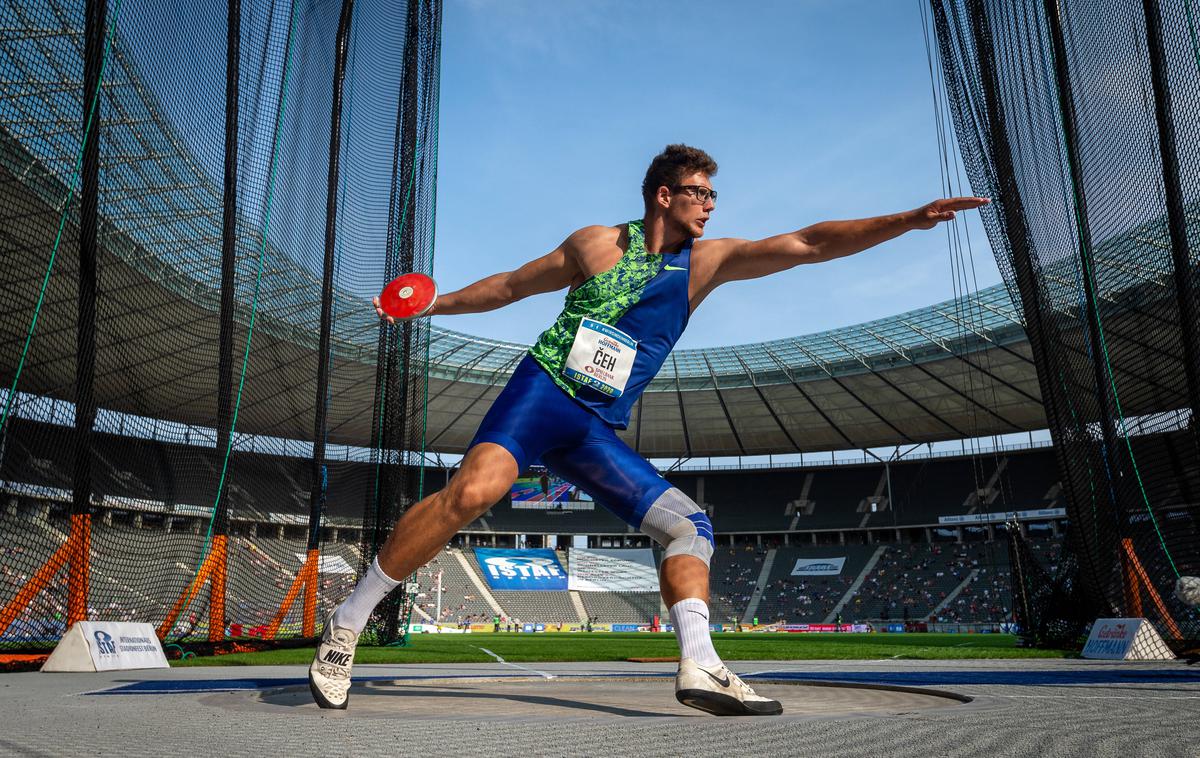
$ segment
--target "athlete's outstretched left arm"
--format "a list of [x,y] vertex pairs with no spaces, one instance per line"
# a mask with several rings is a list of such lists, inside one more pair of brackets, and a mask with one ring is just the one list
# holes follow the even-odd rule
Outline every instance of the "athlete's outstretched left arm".
[[797,231],[756,241],[735,239],[715,240],[710,243],[714,260],[712,287],[725,282],[763,277],[801,264],[822,262],[854,254],[916,229],[931,229],[939,223],[953,219],[957,211],[977,208],[989,202],[989,198],[957,197],[937,200],[914,210],[896,214],[855,220],[821,222]]

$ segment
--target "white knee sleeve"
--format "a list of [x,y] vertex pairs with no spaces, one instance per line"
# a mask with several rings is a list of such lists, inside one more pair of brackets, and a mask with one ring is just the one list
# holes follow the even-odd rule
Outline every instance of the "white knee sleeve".
[[664,492],[651,506],[644,516],[640,527],[643,532],[666,548],[664,559],[679,555],[689,555],[699,558],[708,564],[712,555],[714,544],[712,525],[706,515],[692,499],[675,487]]

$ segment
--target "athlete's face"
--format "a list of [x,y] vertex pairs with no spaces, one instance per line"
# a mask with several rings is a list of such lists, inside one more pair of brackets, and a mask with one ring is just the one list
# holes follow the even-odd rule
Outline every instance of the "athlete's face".
[[697,172],[683,177],[671,191],[668,217],[684,229],[690,237],[697,238],[703,236],[706,223],[715,207],[715,201],[712,195],[712,187],[709,177],[702,173]]

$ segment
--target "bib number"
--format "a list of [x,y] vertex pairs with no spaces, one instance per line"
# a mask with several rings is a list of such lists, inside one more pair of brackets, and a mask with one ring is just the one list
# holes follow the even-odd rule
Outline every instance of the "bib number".
[[637,342],[625,333],[609,325],[583,317],[563,371],[567,378],[613,397],[620,397],[624,392],[629,379],[637,352]]

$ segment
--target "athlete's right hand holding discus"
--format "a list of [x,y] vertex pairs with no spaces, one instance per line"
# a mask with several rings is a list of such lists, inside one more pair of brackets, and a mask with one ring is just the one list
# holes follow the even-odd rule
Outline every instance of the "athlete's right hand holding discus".
[[421,273],[408,273],[400,276],[390,282],[379,296],[372,298],[379,318],[386,318],[389,324],[394,324],[396,320],[409,320],[431,315],[437,300],[437,288],[433,278]]

